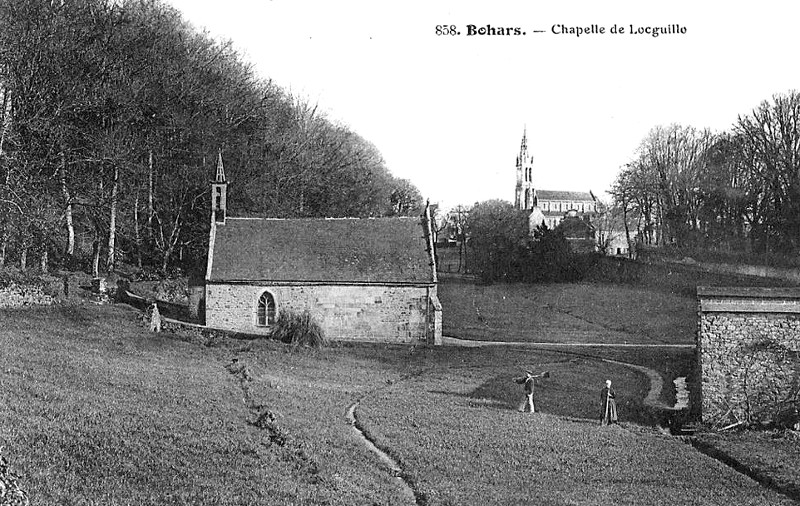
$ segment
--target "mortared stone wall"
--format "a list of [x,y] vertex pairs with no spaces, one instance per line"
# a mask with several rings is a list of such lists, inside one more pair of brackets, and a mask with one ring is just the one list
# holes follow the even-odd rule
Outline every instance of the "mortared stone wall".
[[800,408],[800,288],[744,288],[698,287],[699,321],[697,340],[701,379],[702,417],[704,422],[716,425],[725,425],[738,422],[769,424]]
[[441,344],[441,307],[436,296],[436,286],[337,285],[331,284],[260,284],[207,283],[205,299],[206,325],[212,328],[255,334],[266,334],[270,332],[269,327],[257,325],[257,307],[259,298],[266,291],[271,293],[275,301],[277,315],[286,310],[298,312],[308,310],[323,328],[327,339],[340,340],[403,343]]

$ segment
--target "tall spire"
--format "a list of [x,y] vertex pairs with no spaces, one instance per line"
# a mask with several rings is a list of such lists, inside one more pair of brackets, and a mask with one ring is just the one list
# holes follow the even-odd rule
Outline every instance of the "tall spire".
[[524,126],[523,135],[521,143],[521,150],[522,154],[527,152],[527,128],[526,123]]
[[533,157],[528,154],[527,125],[524,125],[523,134],[520,146],[520,151],[517,157],[516,161],[517,183],[515,193],[515,205],[518,209],[527,210],[535,206],[535,191],[533,186],[532,169]]
[[216,177],[215,181],[218,183],[222,183],[226,182],[224,173],[224,169],[222,157],[221,150],[218,150],[218,158],[216,172]]

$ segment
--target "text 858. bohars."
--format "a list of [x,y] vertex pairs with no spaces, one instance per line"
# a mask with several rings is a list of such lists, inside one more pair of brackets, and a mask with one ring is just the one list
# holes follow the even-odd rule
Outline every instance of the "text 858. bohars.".
[[[480,35],[527,35],[521,27],[503,27],[488,25],[481,25],[467,24],[465,35],[469,36]],[[437,36],[446,35],[454,36],[463,34],[456,25],[436,25],[435,32]]]

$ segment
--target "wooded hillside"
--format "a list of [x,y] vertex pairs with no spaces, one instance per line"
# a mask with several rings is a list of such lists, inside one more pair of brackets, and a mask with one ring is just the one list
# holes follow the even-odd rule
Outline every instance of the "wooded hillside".
[[362,217],[417,213],[422,199],[412,183],[391,176],[377,148],[347,127],[323,116],[314,104],[286,92],[243,60],[230,42],[219,42],[188,24],[176,10],[158,0],[4,0],[0,6],[0,266],[14,262],[24,269],[35,261],[44,269],[50,264],[113,271],[121,260],[162,271],[175,267],[190,268],[204,263],[209,218],[208,183],[214,174],[218,153],[222,153],[230,186],[228,206],[234,214],[279,217]]

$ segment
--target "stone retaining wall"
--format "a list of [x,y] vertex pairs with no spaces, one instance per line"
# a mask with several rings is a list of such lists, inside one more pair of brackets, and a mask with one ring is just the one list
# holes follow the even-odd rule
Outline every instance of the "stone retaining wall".
[[703,421],[711,424],[746,423],[771,423],[800,407],[800,288],[741,288],[697,287],[699,307],[698,348],[701,373]]
[[12,308],[16,308],[39,305],[52,305],[56,300],[51,296],[45,293],[41,288],[33,286],[24,286],[13,283],[9,283],[7,286],[0,288],[0,309]]
[[768,278],[791,281],[796,283],[800,283],[800,270],[796,269],[758,265],[714,263],[708,262],[699,262],[694,259],[688,257],[681,260],[665,259],[658,260],[667,263],[676,264],[693,267],[709,272],[724,274],[730,274],[744,276]]

